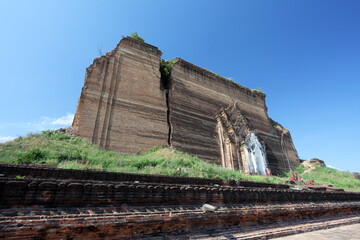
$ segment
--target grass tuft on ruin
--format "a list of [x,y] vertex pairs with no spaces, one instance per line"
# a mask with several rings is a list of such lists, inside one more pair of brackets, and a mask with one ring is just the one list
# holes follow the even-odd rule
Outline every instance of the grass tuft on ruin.
[[130,37],[139,41],[144,42],[146,41],[141,37],[139,36],[137,32],[132,32],[134,33],[131,33]]
[[[129,155],[119,154],[101,149],[99,146],[90,143],[82,138],[74,137],[58,131],[47,130],[39,134],[32,133],[9,142],[0,144],[0,162],[24,164],[44,164],[65,169],[88,169],[115,172],[146,174],[153,174],[175,176],[213,178],[228,180],[233,179],[275,183],[285,183],[286,178],[290,176],[290,173],[285,174],[282,178],[277,176],[267,177],[246,175],[240,172],[223,168],[217,165],[211,164],[191,155],[165,147],[157,147],[137,155]],[[338,171],[330,168],[314,167],[316,168],[310,172],[301,176],[305,179],[314,179],[317,184],[332,184],[333,186],[355,191],[360,191],[360,180],[355,179],[350,173]],[[295,171],[301,175],[305,168],[301,165]]]

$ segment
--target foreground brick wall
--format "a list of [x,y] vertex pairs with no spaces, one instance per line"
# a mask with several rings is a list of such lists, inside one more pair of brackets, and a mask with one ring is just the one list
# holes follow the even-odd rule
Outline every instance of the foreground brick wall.
[[[33,167],[10,164],[0,164],[0,173],[5,176],[0,177],[0,205],[5,206],[11,206],[30,205],[40,203],[51,206],[69,205],[94,206],[100,205],[139,204],[143,205],[152,204],[185,204],[208,203],[220,204],[225,203],[264,203],[281,202],[344,201],[360,201],[360,193],[354,192],[346,192],[328,191],[324,188],[319,190],[291,190],[288,185],[281,184],[261,183],[246,181],[225,181],[214,179],[175,177],[152,175],[113,173],[94,171],[55,169],[44,167]],[[24,176],[24,180],[18,180],[15,176]]]
[[352,212],[359,210],[357,203],[340,203],[334,204],[322,202],[314,204],[303,203],[299,205],[251,205],[243,204],[222,206],[220,210],[214,213],[205,213],[201,211],[200,206],[152,206],[140,208],[118,207],[104,208],[106,207],[90,208],[48,208],[34,207],[30,209],[16,209],[18,212],[0,210],[0,214],[7,215],[6,220],[0,222],[0,238],[5,239],[139,239],[149,238],[158,239],[197,239],[184,236],[184,234],[193,234],[214,230],[225,229],[236,226],[242,230],[250,227],[254,231],[258,226],[278,222],[291,224],[316,218],[327,215],[327,218],[337,215],[344,218],[354,216]]
[[[226,228],[234,226],[243,227],[248,225],[253,228],[260,224],[300,221],[325,217],[346,217],[360,214],[360,193],[317,191],[305,190],[301,191],[289,189],[286,185],[252,183],[239,181],[222,182],[218,180],[191,178],[191,183],[187,183],[185,178],[113,173],[42,168],[0,164],[0,224],[0,239],[96,239],[100,238],[121,239],[162,236],[181,240],[181,234],[189,234],[206,230]],[[217,206],[216,212],[204,213],[200,207],[205,203]],[[27,173],[24,180],[16,179],[17,174]]]
[[[287,185],[237,181],[224,182],[218,180],[195,178],[156,176],[135,174],[109,173],[76,170],[48,169],[41,169],[37,172],[33,171],[37,167],[21,167],[16,171],[17,167],[12,165],[0,165],[0,171],[8,177],[0,178],[0,204],[4,206],[14,206],[43,204],[47,206],[101,206],[108,205],[117,206],[125,203],[130,205],[179,204],[189,204],[206,203],[217,204],[256,203],[324,201],[360,201],[360,193],[346,192],[334,192],[307,190],[302,191],[289,189]],[[27,173],[25,180],[16,180],[15,171],[18,175]]]
[[122,204],[137,205],[148,205],[199,204],[203,203],[218,204],[257,203],[294,202],[331,201],[360,201],[360,194],[351,193],[303,191],[278,189],[251,189],[240,187],[216,186],[203,185],[191,186],[172,184],[164,184],[119,182],[115,183],[103,182],[99,182],[48,180],[23,181],[15,180],[0,180],[2,199],[1,197],[0,204],[4,206],[10,206],[33,205],[42,204],[48,206],[117,206]]

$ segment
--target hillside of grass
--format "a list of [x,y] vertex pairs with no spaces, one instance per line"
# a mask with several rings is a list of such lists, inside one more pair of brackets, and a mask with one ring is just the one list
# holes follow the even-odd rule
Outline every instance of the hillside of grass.
[[[315,168],[306,173],[309,168],[303,165],[300,166],[293,170],[293,172],[297,172],[299,176],[303,177],[304,181],[307,181],[311,179],[314,180],[316,185],[320,185],[327,184],[331,185],[335,187],[341,188],[352,191],[356,191],[360,192],[360,180],[354,178],[350,172],[342,171],[327,167],[322,167],[313,164],[311,165]],[[289,178],[291,175],[291,173],[287,173],[283,176]]]
[[[73,137],[61,132],[48,130],[38,134],[29,134],[25,137],[20,137],[12,141],[0,144],[0,162],[24,164],[44,164],[66,169],[88,169],[115,172],[167,175],[172,176],[197,177],[208,178],[246,180],[261,182],[283,183],[292,174],[288,173],[281,177],[274,176],[270,177],[254,176],[245,175],[240,172],[223,168],[217,165],[211,164],[193,156],[171,149],[164,147],[158,147],[137,155],[132,156],[106,151],[95,145],[83,139],[77,137]],[[297,171],[305,180],[314,179],[316,184],[330,184],[336,187],[343,188],[347,190],[360,191],[360,180],[355,179],[349,172],[343,172],[328,168],[316,167],[311,172],[301,175],[307,168],[301,165],[293,171]]]
[[89,169],[113,172],[118,172],[148,174],[191,177],[214,178],[227,180],[232,179],[239,179],[263,182],[284,183],[281,179],[277,177],[248,176],[237,171],[222,168],[220,166],[208,163],[196,157],[171,149],[164,147],[158,147],[137,155],[132,156],[120,154],[103,150],[99,147],[83,139],[67,135],[58,131],[45,131],[40,134],[29,134],[25,137],[21,137],[6,143],[0,144],[0,162],[24,164],[44,164],[66,169]]

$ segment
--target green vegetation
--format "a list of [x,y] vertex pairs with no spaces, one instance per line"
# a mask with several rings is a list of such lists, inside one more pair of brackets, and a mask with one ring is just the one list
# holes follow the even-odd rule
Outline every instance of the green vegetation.
[[256,89],[252,89],[252,92],[257,93],[263,93],[262,88],[258,88]]
[[176,62],[176,59],[172,59],[168,61],[167,61],[163,59],[161,59],[160,64],[160,71],[165,78],[168,78],[170,75],[172,67]]
[[36,148],[35,149],[31,149],[30,151],[20,154],[16,160],[16,163],[23,164],[37,163],[42,164],[40,163],[45,163],[44,160],[46,157],[47,153]]
[[213,74],[217,77],[224,79],[230,82],[234,82],[234,78],[230,78],[224,77],[219,74],[213,72],[208,69],[204,68],[205,70]]
[[[312,165],[316,168],[306,173],[302,173],[310,168],[301,165],[292,171],[299,173],[297,174],[305,179],[303,181],[311,180],[309,179],[315,180],[315,184],[320,185],[325,184],[329,184],[335,187],[342,188],[353,191],[360,191],[360,180],[354,178],[350,172],[342,171],[327,167],[323,167]],[[291,173],[287,173],[283,175],[286,177],[290,177]]]
[[[209,178],[215,178],[227,180],[232,179],[238,179],[262,182],[285,183],[286,178],[290,177],[290,173],[284,174],[283,178],[274,176],[270,177],[254,176],[245,175],[238,171],[229,170],[206,162],[200,159],[178,151],[164,147],[158,147],[134,156],[130,156],[107,151],[103,150],[99,147],[90,143],[83,139],[67,135],[58,131],[45,131],[40,134],[29,134],[28,136],[18,138],[10,142],[0,144],[0,162],[4,162],[26,164],[43,164],[55,166],[68,169],[90,169],[117,172],[167,175],[176,176],[198,177]],[[338,171],[330,168],[315,167],[315,169],[308,173],[302,174],[307,168],[301,165],[293,171],[297,171],[305,180],[314,179],[316,184],[328,184],[349,190],[360,191],[360,180],[355,179],[350,173]]]
[[145,42],[143,38],[139,36],[137,32],[133,32],[133,34],[132,32],[130,37],[137,40],[144,42]]
[[[225,169],[219,166],[208,163],[190,155],[171,149],[164,147],[158,147],[134,156],[130,156],[107,151],[103,150],[99,147],[80,138],[72,137],[57,131],[45,131],[40,134],[30,134],[26,137],[16,139],[10,142],[0,144],[0,162],[5,162],[31,164],[41,163],[68,169],[90,169],[117,172],[152,174],[210,178],[227,179],[245,179],[255,181],[284,183],[281,179],[277,177],[248,176],[236,171]],[[25,159],[19,162],[18,158]]]

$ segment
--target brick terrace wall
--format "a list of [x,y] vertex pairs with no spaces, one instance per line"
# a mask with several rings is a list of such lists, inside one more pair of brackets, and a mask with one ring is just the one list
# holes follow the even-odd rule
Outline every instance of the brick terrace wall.
[[[360,193],[350,192],[332,192],[308,190],[300,190],[284,189],[286,185],[282,185],[240,181],[221,182],[221,180],[196,178],[157,176],[134,174],[111,173],[91,171],[52,169],[0,164],[0,172],[8,176],[0,178],[0,193],[2,205],[23,205],[42,204],[54,206],[69,205],[104,205],[133,204],[164,204],[229,203],[287,202],[306,201],[360,201]],[[26,176],[31,179],[21,180],[16,180],[14,174]]]
[[123,204],[134,205],[146,205],[167,204],[171,205],[178,204],[202,204],[206,203],[215,204],[253,203],[296,202],[337,201],[360,201],[360,193],[338,192],[325,192],[303,191],[279,189],[232,187],[203,185],[194,186],[174,184],[161,184],[121,182],[113,183],[109,182],[67,181],[37,179],[39,180],[17,180],[1,179],[0,184],[1,188],[0,192],[1,196],[0,204],[4,206],[10,206],[33,205],[40,204],[48,206],[117,206]]
[[[360,208],[360,193],[315,191],[305,190],[301,191],[285,189],[283,185],[257,185],[263,187],[254,187],[258,183],[235,181],[225,182],[196,178],[190,178],[191,182],[198,182],[194,184],[186,183],[186,178],[167,177],[131,174],[115,175],[111,173],[73,170],[66,170],[20,166],[0,164],[0,172],[6,176],[0,177],[0,238],[28,239],[69,238],[83,239],[110,238],[125,239],[131,237],[138,237],[155,236],[159,234],[181,234],[217,228],[248,224],[255,224],[278,221],[292,221],[296,219],[316,218],[327,215],[336,215],[359,214]],[[219,207],[214,213],[205,213],[199,208],[205,203],[214,205]],[[13,176],[25,174],[27,179],[19,180]],[[241,186],[247,184],[252,187]],[[90,172],[94,178],[89,177]]]
[[18,212],[0,210],[1,216],[6,215],[5,220],[0,222],[0,238],[5,239],[119,239],[154,237],[154,239],[190,239],[180,234],[197,233],[207,230],[226,229],[233,226],[243,229],[250,228],[253,232],[261,225],[280,222],[284,225],[297,223],[301,225],[301,221],[322,217],[323,221],[336,216],[343,219],[354,215],[350,213],[359,212],[359,204],[354,202],[338,203],[301,203],[294,205],[260,205],[253,206],[244,204],[238,205],[229,205],[214,213],[204,213],[197,207],[159,207],[139,208],[135,209],[122,207],[102,208],[46,208],[36,207],[29,209],[13,209]]

